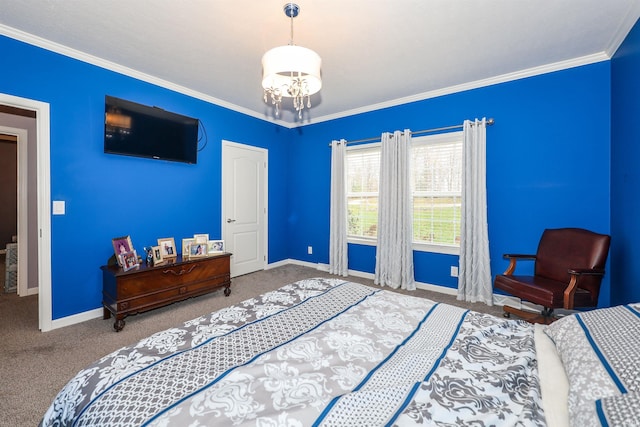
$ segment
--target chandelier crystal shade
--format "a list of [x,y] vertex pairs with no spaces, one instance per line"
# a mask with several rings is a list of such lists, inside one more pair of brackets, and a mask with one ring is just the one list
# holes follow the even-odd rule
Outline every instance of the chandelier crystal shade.
[[310,97],[321,89],[322,84],[321,77],[321,58],[317,53],[310,49],[299,46],[293,45],[293,18],[299,13],[299,7],[292,3],[284,5],[285,14],[291,18],[291,39],[289,45],[276,47],[266,52],[262,58],[262,65],[263,71],[262,84],[264,91],[264,99],[266,103],[270,99],[275,108],[275,115],[279,116],[282,98],[292,98],[294,107],[298,114],[298,118],[302,119],[302,111],[305,107],[305,102],[307,109],[311,107]]

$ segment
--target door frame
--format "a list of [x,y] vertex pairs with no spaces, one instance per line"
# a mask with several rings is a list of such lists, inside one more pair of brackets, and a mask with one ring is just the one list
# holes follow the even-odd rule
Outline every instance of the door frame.
[[39,286],[38,309],[39,329],[44,332],[52,329],[52,301],[51,246],[51,217],[50,194],[50,107],[49,103],[34,100],[0,93],[0,104],[7,105],[36,112],[36,135],[37,157],[36,161],[37,175],[37,205],[38,213],[37,217],[39,234],[38,245],[38,282]]
[[222,140],[221,149],[221,189],[220,193],[221,199],[221,231],[222,239],[226,240],[225,233],[226,228],[225,219],[225,178],[222,172],[224,169],[223,165],[226,160],[224,155],[226,146],[258,152],[262,155],[264,162],[263,190],[264,202],[264,219],[262,228],[263,242],[263,255],[264,253],[263,269],[267,268],[269,256],[268,251],[268,242],[269,238],[268,227],[268,214],[269,210],[268,199],[268,170],[269,162],[267,149],[241,143],[234,142],[226,140]]
[[[4,126],[0,124],[0,132],[5,134],[12,135],[17,137],[17,148],[16,146],[17,162],[17,234],[19,242],[28,242],[28,218],[27,199],[26,195],[28,190],[27,181],[28,183],[28,163],[27,161],[28,133],[27,129]],[[18,246],[17,294],[21,296],[28,296],[27,269],[27,264],[28,244],[22,244]]]

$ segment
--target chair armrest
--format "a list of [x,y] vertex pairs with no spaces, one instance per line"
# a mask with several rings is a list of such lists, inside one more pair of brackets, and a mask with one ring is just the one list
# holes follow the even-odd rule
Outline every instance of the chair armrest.
[[509,259],[510,263],[508,267],[503,274],[506,275],[511,275],[515,271],[517,260],[521,259],[522,260],[536,260],[536,255],[526,254],[503,254],[503,258]]
[[534,254],[503,254],[503,258],[508,258],[527,259],[536,259],[536,255]]
[[563,304],[565,309],[572,310],[574,307],[574,296],[577,289],[577,285],[578,277],[582,275],[592,275],[603,276],[605,272],[603,269],[568,269],[568,273],[570,274],[570,281],[567,287],[564,292]]
[[593,275],[604,276],[605,272],[604,269],[576,269],[570,268],[569,270],[568,268],[568,273],[572,275]]

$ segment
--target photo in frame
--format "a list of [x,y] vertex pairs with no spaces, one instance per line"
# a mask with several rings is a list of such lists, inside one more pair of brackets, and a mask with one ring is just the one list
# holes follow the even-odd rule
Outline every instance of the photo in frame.
[[153,260],[153,264],[154,266],[163,264],[164,260],[162,255],[162,251],[160,246],[154,246],[151,248],[152,252]]
[[194,234],[194,237],[193,237],[196,243],[202,243],[207,244],[207,243],[209,240],[209,234]]
[[190,259],[193,258],[197,258],[206,257],[208,254],[208,247],[207,243],[203,243],[193,242],[195,243],[191,243],[190,248],[189,255]]
[[130,252],[134,250],[131,239],[129,235],[126,236],[118,237],[112,239],[112,243],[114,251],[115,256],[117,260],[119,266],[123,266],[120,256],[122,254]]
[[139,264],[137,254],[135,250],[119,254],[118,258],[122,265],[123,270],[126,271],[139,267]]
[[195,238],[184,238],[186,239],[182,239],[182,256],[183,260],[188,260],[190,256],[190,245],[194,243],[195,243]]
[[165,238],[157,239],[158,245],[161,249],[161,253],[163,260],[175,258],[177,257],[177,253],[175,243],[175,241],[173,237],[169,238]]
[[224,251],[224,240],[209,240],[208,243],[208,253],[209,255],[219,253],[223,253]]

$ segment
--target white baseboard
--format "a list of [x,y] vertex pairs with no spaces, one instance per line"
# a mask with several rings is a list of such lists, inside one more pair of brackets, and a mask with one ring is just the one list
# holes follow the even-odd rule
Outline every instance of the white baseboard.
[[290,259],[286,259],[274,263],[270,263],[266,265],[265,270],[268,270],[276,268],[287,265],[292,263]]
[[[416,288],[424,290],[432,291],[452,295],[457,295],[457,290],[443,286],[420,282],[416,282]],[[375,275],[372,273],[349,269],[348,271],[348,275],[356,277],[359,277],[371,280],[374,280]],[[329,272],[329,264],[324,264],[318,263],[316,268],[321,271]],[[301,265],[306,265],[313,268],[314,264],[304,262],[295,260],[290,260],[290,263]]]
[[524,302],[519,298],[512,296],[498,294],[494,294],[493,299],[494,305],[503,306],[507,305],[508,306],[521,310],[539,313],[543,310],[544,307],[531,303],[524,301]]
[[64,327],[83,322],[97,318],[101,318],[103,315],[103,308],[99,308],[88,311],[65,317],[58,319],[53,320],[51,324],[51,330]]
[[[543,306],[532,303],[525,301],[523,301],[516,297],[496,294],[494,294],[494,305],[502,306],[506,305],[522,310],[537,313],[541,313],[544,308]],[[562,308],[553,310],[554,316],[561,317],[568,315],[579,312],[576,310],[567,310]]]
[[[103,316],[103,308],[99,308],[58,319],[52,321],[51,330],[79,323],[101,317]],[[520,299],[514,297],[495,294],[493,296],[494,304],[499,306],[508,305],[518,308],[538,312],[543,308],[526,303],[522,303]],[[315,263],[293,259],[286,259],[277,262],[268,264],[265,268],[265,271],[290,264],[303,266],[316,269],[320,271],[329,272],[329,264]],[[420,282],[416,282],[416,288],[451,295],[457,295],[456,289],[443,286]],[[349,270],[348,273],[351,276],[364,278],[373,280],[375,274],[356,270]]]
[[20,294],[21,298],[22,296],[26,296],[35,295],[39,293],[39,287],[35,286],[37,287],[30,287],[26,289],[26,293],[23,295],[24,294]]
[[511,296],[498,294],[493,294],[493,301],[494,305],[502,306],[507,305],[519,309],[524,309],[522,302],[519,298]]
[[[52,321],[50,330],[56,329],[94,319],[99,318],[103,316],[103,308],[98,308],[92,310],[61,318]],[[288,259],[269,264],[264,268],[267,270],[290,264],[302,265],[307,267],[316,268],[316,264],[291,259]]]
[[457,289],[447,287],[443,286],[420,282],[416,282],[416,288],[418,289],[430,291],[437,292],[449,295],[457,295]]

